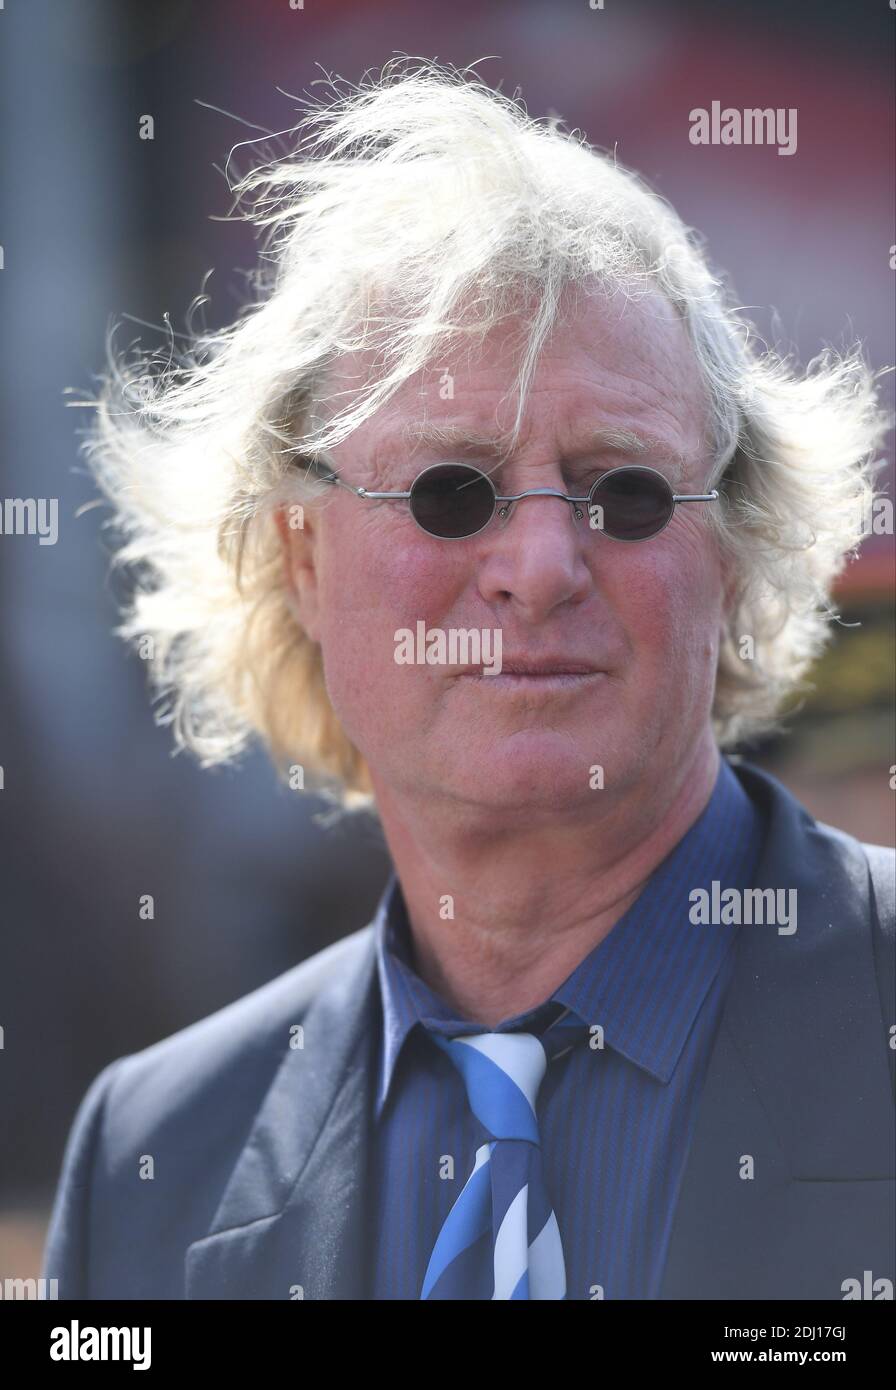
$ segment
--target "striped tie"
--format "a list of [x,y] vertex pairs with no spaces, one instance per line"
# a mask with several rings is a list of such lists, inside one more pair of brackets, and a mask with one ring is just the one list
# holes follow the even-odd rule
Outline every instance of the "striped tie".
[[584,1024],[568,1011],[541,1037],[526,1032],[486,1033],[447,1038],[430,1031],[432,1039],[456,1066],[464,1081],[471,1109],[493,1138],[477,1150],[473,1170],[443,1224],[429,1262],[421,1293],[421,1299],[470,1299],[484,1296],[471,1290],[490,1288],[492,1300],[563,1299],[566,1295],[566,1276],[560,1233],[545,1183],[536,1108],[537,1093],[549,1062],[587,1035]]

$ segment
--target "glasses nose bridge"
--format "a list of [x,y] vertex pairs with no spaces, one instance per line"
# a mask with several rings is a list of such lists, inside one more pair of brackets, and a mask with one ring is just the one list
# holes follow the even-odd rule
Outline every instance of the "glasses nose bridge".
[[541,487],[526,490],[519,494],[509,495],[505,497],[496,496],[498,517],[505,519],[511,515],[514,505],[523,499],[534,496],[556,498],[565,502],[572,508],[575,519],[581,520],[584,514],[581,508],[581,504],[567,494],[557,489],[545,487]]

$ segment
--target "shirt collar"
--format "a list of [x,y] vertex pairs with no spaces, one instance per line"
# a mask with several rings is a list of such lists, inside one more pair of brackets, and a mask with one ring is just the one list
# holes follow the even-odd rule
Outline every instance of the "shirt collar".
[[[734,889],[748,886],[762,845],[762,819],[727,761],[722,757],[715,787],[704,811],[651,876],[633,905],[561,985],[538,1008],[501,1022],[493,1032],[523,1025],[551,1004],[571,1009],[586,1026],[601,1025],[604,1044],[665,1084],[671,1077],[700,1008],[733,943],[738,927],[731,925],[694,925],[689,915],[695,889],[711,892],[713,881]],[[386,1103],[401,1049],[415,1025],[455,1033],[483,1031],[482,1027],[462,1018],[418,976],[411,963],[410,926],[400,885],[393,872],[381,899],[374,921],[378,973],[383,1007],[382,1065],[377,1100],[377,1117]]]

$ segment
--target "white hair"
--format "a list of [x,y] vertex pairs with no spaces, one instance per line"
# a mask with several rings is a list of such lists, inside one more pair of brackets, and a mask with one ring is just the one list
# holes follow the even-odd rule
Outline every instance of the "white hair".
[[[112,346],[84,448],[122,536],[114,559],[134,569],[136,581],[118,632],[132,643],[152,638],[150,670],[164,720],[206,766],[231,759],[258,735],[279,767],[297,762],[350,798],[371,791],[364,759],[343,732],[326,695],[318,646],[302,631],[288,603],[273,507],[287,499],[313,501],[323,489],[298,466],[346,438],[420,368],[476,342],[525,303],[533,306],[518,378],[517,432],[539,352],[558,317],[561,292],[594,282],[632,298],[657,288],[679,312],[707,387],[711,436],[707,441],[707,487],[719,486],[723,504],[707,518],[737,577],[720,645],[712,721],[722,747],[771,726],[828,637],[831,583],[860,542],[873,493],[876,452],[889,423],[860,349],[823,351],[804,371],[758,342],[691,229],[638,177],[552,118],[540,122],[472,74],[423,60],[402,59],[309,107],[280,152],[238,179],[233,192],[264,237],[251,304],[221,332],[189,334],[189,348],[166,361],[136,349],[121,359]],[[345,353],[370,352],[377,368],[341,410],[327,394],[328,371]],[[752,637],[752,660],[740,656],[741,636]]]

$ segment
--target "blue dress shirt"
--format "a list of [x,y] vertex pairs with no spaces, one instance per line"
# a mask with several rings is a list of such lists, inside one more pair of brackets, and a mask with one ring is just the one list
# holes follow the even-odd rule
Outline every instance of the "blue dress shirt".
[[[471,1112],[461,1076],[425,1030],[453,1035],[524,1028],[539,1032],[565,1007],[582,1019],[584,1040],[595,1022],[603,1027],[603,1048],[580,1045],[550,1065],[539,1090],[537,1109],[546,1179],[563,1242],[569,1299],[656,1299],[660,1288],[671,1225],[703,1080],[731,971],[736,933],[751,927],[691,923],[692,890],[751,887],[763,840],[763,819],[723,757],[714,790],[701,816],[653,873],[635,903],[545,1002],[490,1029],[460,1017],[412,969],[408,918],[400,887],[393,874],[374,921],[382,1016],[372,1165],[368,1296],[373,1299],[419,1299],[425,1271],[442,1224],[470,1174],[476,1149],[490,1137]],[[445,1154],[454,1157],[454,1178],[443,1178]]]

